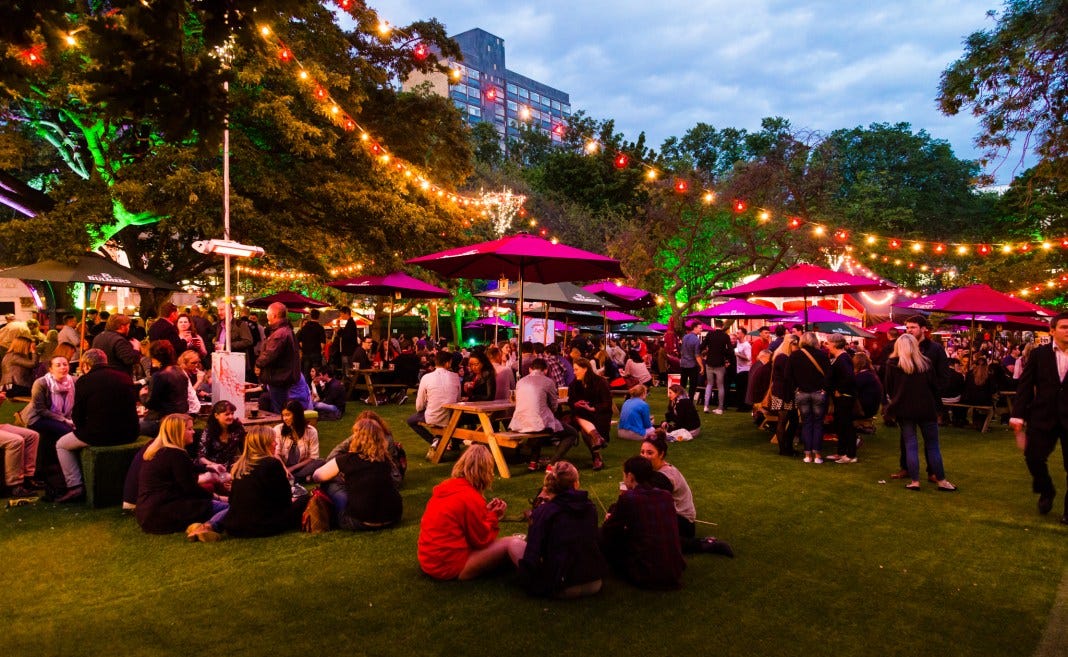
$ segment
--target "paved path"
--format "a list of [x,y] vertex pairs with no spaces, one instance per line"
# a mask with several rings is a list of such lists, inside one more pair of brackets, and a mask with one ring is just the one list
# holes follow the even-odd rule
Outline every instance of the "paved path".
[[1050,613],[1048,623],[1034,657],[1068,657],[1068,569],[1066,569],[1053,606]]

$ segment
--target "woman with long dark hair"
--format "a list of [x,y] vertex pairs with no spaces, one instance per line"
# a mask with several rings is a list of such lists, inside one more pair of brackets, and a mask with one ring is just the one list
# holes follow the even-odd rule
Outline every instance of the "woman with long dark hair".
[[302,404],[296,400],[288,400],[281,412],[283,422],[273,428],[277,439],[276,454],[286,465],[288,472],[298,481],[306,481],[324,462],[319,456],[320,452],[317,428],[307,423]]
[[575,378],[568,388],[568,404],[572,410],[572,420],[577,427],[591,453],[593,470],[600,471],[604,466],[601,450],[607,444],[610,435],[612,414],[612,401],[611,392],[605,379],[593,372],[591,361],[581,357],[573,362]]

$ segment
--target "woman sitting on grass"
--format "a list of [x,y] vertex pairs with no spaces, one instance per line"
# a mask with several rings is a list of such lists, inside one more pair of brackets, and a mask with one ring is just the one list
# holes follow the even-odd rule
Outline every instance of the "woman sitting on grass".
[[608,383],[593,371],[589,360],[580,357],[574,360],[575,380],[568,386],[568,402],[572,410],[572,421],[579,430],[591,453],[593,470],[598,471],[604,467],[601,451],[608,441],[610,434],[613,404]]
[[277,455],[285,464],[290,475],[300,482],[306,481],[324,462],[319,456],[319,440],[316,428],[308,424],[305,418],[303,406],[298,400],[288,400],[281,413],[283,422],[275,427]]
[[574,465],[566,461],[558,461],[546,471],[542,492],[548,501],[534,509],[525,544],[515,540],[510,548],[510,556],[519,569],[529,593],[565,599],[593,595],[601,590],[603,577],[607,574],[608,566],[600,549],[597,512],[586,491],[579,490],[579,474]]
[[496,569],[510,562],[509,552],[515,542],[522,542],[522,538],[508,537],[498,539],[499,523],[508,505],[497,497],[486,503],[482,492],[490,487],[493,478],[494,464],[492,456],[485,446],[476,444],[469,447],[453,466],[451,477],[435,487],[422,518],[418,543],[418,561],[424,573],[438,580],[469,580]]
[[285,466],[275,455],[275,434],[269,427],[255,426],[250,428],[245,437],[243,452],[234,465],[232,471],[232,487],[229,499],[229,509],[225,521],[225,532],[236,537],[258,537],[274,535],[299,528],[303,512],[308,500],[307,496],[292,500],[292,488]]
[[[355,422],[366,419],[373,421],[381,427],[387,441],[391,470],[391,478],[396,488],[400,489],[403,483],[407,467],[407,455],[401,443],[395,440],[390,428],[383,418],[373,411],[365,409],[356,418],[353,426],[355,430]],[[350,435],[341,441],[326,457],[326,461],[333,459],[345,452],[349,452],[353,437]],[[324,492],[329,493],[329,487],[344,486],[344,476],[340,475],[329,482],[324,488]]]
[[675,508],[682,550],[686,553],[702,552],[713,553],[733,557],[733,552],[729,544],[714,537],[696,538],[696,512],[692,493],[685,478],[677,468],[665,460],[668,447],[665,432],[661,429],[652,437],[644,439],[640,449],[640,456],[650,461],[655,471],[670,483],[670,488],[665,487],[672,495]]
[[623,404],[620,411],[620,417],[618,427],[618,435],[620,439],[640,441],[653,433],[654,429],[652,424],[650,407],[646,401],[647,393],[646,386],[639,384],[628,389],[629,397]]
[[217,541],[221,535],[213,528],[225,518],[228,506],[224,500],[205,489],[198,480],[193,463],[185,449],[193,441],[193,421],[187,414],[172,414],[162,418],[159,436],[145,449],[138,485],[138,496],[135,514],[139,524],[145,533],[162,534],[178,532],[185,528],[190,541]]
[[226,400],[221,400],[213,405],[205,429],[202,433],[197,451],[196,466],[214,475],[214,484],[222,490],[229,484],[231,468],[243,451],[246,431],[240,420],[236,418],[236,405]]
[[685,436],[678,430],[683,429],[687,431],[692,438],[699,435],[701,427],[700,419],[695,406],[686,393],[685,388],[678,384],[673,384],[667,390],[668,406],[665,416],[665,421],[661,426],[672,440],[677,440],[679,436]]
[[400,521],[402,514],[402,499],[393,482],[387,440],[380,424],[370,419],[362,419],[355,422],[348,450],[329,460],[314,472],[313,479],[317,482],[329,482],[340,475],[344,475],[344,487],[329,487],[329,494],[334,504],[337,524],[340,528],[350,530],[376,530],[392,526]]

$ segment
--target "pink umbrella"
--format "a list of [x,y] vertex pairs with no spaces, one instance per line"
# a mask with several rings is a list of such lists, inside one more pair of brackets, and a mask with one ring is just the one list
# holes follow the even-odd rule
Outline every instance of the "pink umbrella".
[[874,326],[866,328],[870,331],[876,333],[886,333],[891,329],[904,330],[904,325],[894,321],[885,321]]
[[959,314],[946,318],[946,322],[960,322],[967,323],[973,321],[980,324],[990,324],[999,325],[1010,329],[1033,330],[1041,330],[1048,331],[1050,327],[1050,322],[1023,316],[1014,316],[1002,314],[985,314],[979,315]]
[[[391,329],[395,298],[423,299],[428,298],[448,298],[453,295],[449,291],[432,285],[401,272],[394,272],[385,276],[364,276],[330,282],[326,284],[343,291],[358,295],[377,296],[388,296],[390,300],[390,312],[387,323],[387,342],[391,337]],[[388,347],[385,354],[389,354]]]
[[[556,244],[533,235],[519,234],[491,241],[448,250],[411,259],[407,263],[416,264],[450,278],[508,279],[518,281],[521,293],[523,281],[547,283],[618,277],[622,276],[619,260],[561,244]],[[519,342],[523,339],[523,326],[522,315],[523,297],[520,293],[517,306],[519,318]]]
[[801,314],[794,314],[781,319],[782,322],[799,322],[804,321],[807,323],[825,323],[829,322],[840,323],[860,323],[862,320],[856,317],[831,311],[818,306],[807,308],[807,319]]
[[1050,310],[1015,297],[997,291],[984,284],[978,284],[957,288],[919,298],[901,307],[910,309],[972,315],[988,314],[1025,315],[1051,317],[1055,314]]
[[669,326],[665,324],[653,322],[648,324],[648,328],[653,331],[663,332],[668,330]]
[[804,323],[808,324],[810,312],[807,302],[808,297],[817,297],[893,288],[897,286],[888,281],[834,271],[808,264],[797,264],[785,270],[718,293],[718,296],[723,296],[743,298],[754,295],[776,296],[780,297],[799,296],[804,299]]
[[296,292],[290,291],[281,292],[247,301],[245,305],[249,307],[261,308],[265,308],[276,302],[284,303],[288,310],[296,311],[300,311],[306,308],[323,308],[331,304],[310,298]]
[[654,296],[651,292],[631,287],[620,285],[610,281],[601,281],[584,287],[585,290],[608,300],[620,307],[628,309],[635,309],[654,306],[656,302]]
[[789,313],[757,304],[751,303],[740,298],[731,300],[718,306],[708,308],[685,316],[689,319],[722,318],[739,319],[765,319],[787,317]]
[[641,318],[631,314],[619,311],[610,310],[605,312],[604,317],[607,321],[612,323],[633,322],[640,322]]

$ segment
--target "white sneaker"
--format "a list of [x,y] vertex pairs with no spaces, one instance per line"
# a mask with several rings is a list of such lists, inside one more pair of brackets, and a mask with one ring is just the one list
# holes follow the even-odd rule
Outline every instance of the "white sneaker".
[[708,407],[704,407],[703,412],[707,414],[708,412],[709,414],[710,410]]
[[806,463],[812,463],[812,459],[810,456],[806,456],[803,458],[803,462]]
[[714,413],[718,415],[722,415],[723,414],[723,410],[719,408],[717,408],[713,410],[713,414]]
[[857,463],[859,459],[851,458],[847,456],[843,456],[837,459],[836,458],[836,463],[843,464],[850,464]]
[[813,463],[817,464],[821,464],[824,462],[822,458],[818,457],[817,457],[813,459]]

